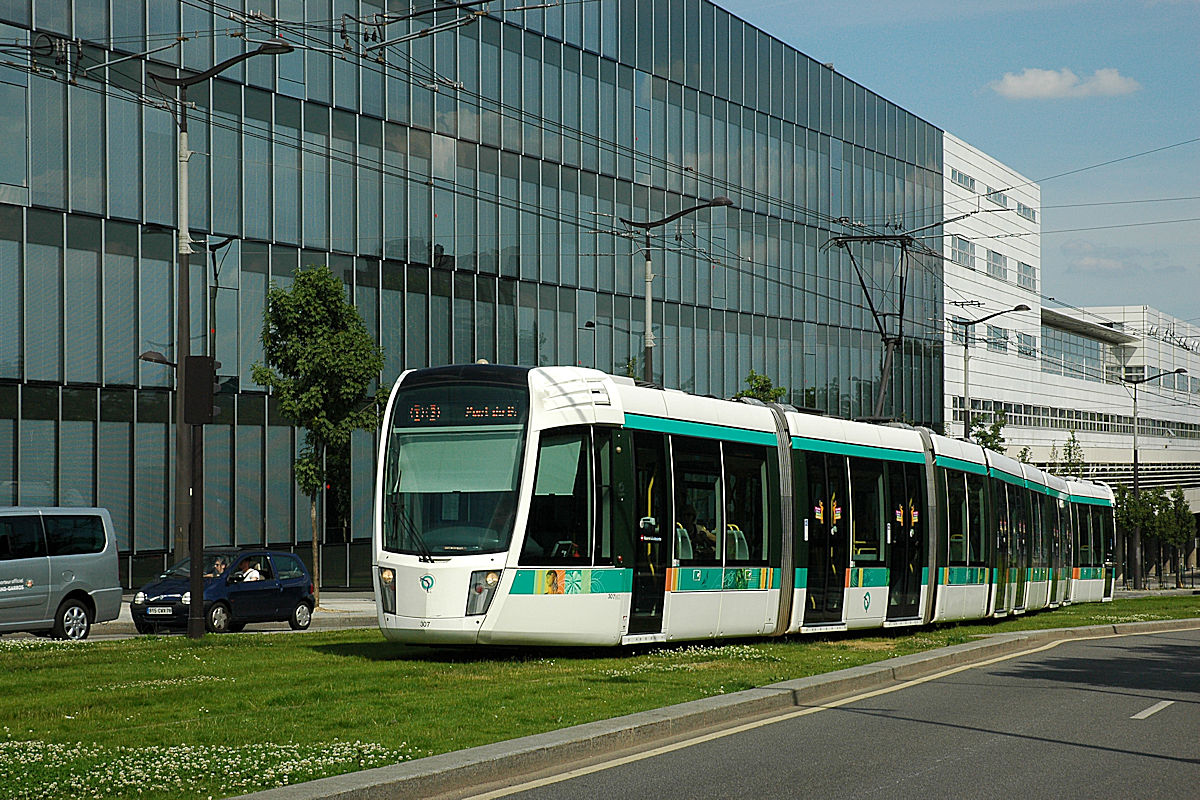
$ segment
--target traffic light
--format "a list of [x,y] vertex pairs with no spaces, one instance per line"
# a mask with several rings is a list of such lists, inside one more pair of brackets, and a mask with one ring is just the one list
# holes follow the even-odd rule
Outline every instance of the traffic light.
[[214,396],[220,389],[216,371],[221,365],[212,356],[186,356],[185,377],[184,422],[193,425],[202,425],[211,423],[217,410],[214,404]]

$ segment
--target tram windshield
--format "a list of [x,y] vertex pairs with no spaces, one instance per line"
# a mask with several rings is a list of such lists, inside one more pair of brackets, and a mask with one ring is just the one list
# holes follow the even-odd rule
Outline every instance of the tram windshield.
[[511,542],[516,505],[519,470],[524,448],[526,401],[523,389],[513,387],[460,385],[452,387],[426,386],[403,393],[398,397],[387,443],[382,504],[382,545],[385,550],[428,557],[462,555],[505,551]]

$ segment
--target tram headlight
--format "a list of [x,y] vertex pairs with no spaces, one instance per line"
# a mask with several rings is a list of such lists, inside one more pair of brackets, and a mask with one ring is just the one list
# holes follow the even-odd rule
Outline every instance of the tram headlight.
[[467,616],[486,614],[499,583],[502,571],[498,570],[488,570],[472,572],[469,585],[466,612]]
[[382,608],[385,613],[394,614],[396,611],[396,596],[395,573],[392,568],[384,567],[380,567],[378,571],[379,579],[379,590]]

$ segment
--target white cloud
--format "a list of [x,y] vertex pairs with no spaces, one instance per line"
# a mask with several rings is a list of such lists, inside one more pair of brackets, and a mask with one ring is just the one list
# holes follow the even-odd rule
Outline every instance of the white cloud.
[[998,93],[1010,99],[1044,99],[1123,95],[1137,91],[1142,87],[1136,80],[1120,75],[1116,68],[1099,69],[1089,78],[1082,80],[1071,69],[1051,70],[1028,68],[1019,74],[1007,73],[1001,79],[988,85]]

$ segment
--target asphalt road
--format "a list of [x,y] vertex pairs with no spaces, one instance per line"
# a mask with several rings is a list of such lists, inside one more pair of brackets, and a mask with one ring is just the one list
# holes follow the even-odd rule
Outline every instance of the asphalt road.
[[943,673],[820,708],[795,710],[770,722],[762,721],[578,770],[572,777],[553,776],[479,797],[547,798],[644,797],[665,800],[669,798],[771,797],[866,798],[948,797],[961,798],[1093,798],[1108,795],[1147,797],[1200,797],[1200,630],[1062,642],[1033,653]]

